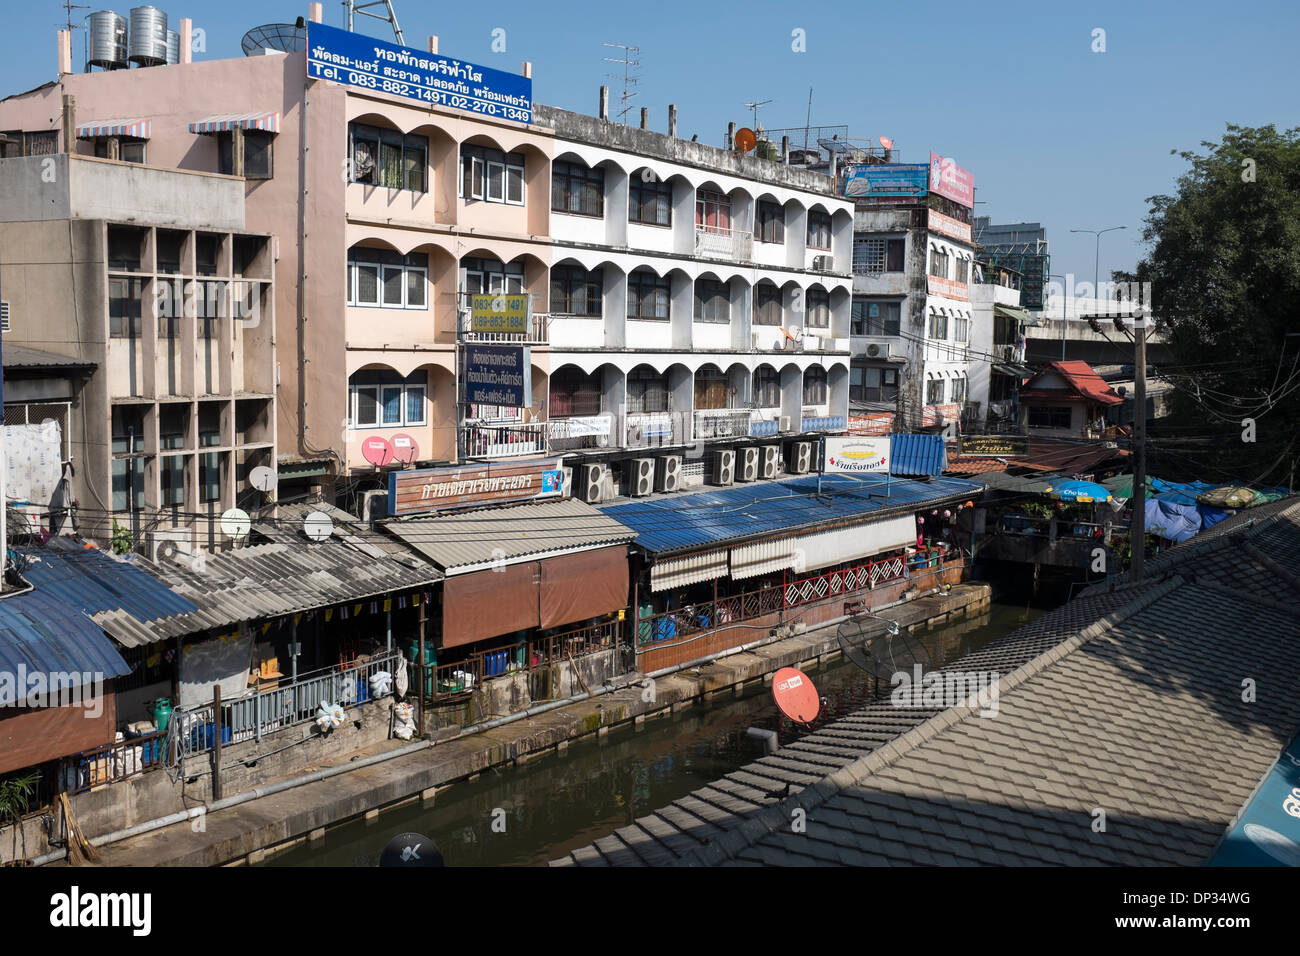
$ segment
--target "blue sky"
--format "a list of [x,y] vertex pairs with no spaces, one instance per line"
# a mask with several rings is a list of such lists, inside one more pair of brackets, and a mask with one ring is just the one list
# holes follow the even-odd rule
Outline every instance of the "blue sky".
[[[1294,52],[1300,9],[1295,0],[1255,0],[1234,6],[1202,0],[1064,3],[1003,1],[995,4],[776,2],[701,3],[663,0],[641,5],[569,0],[561,4],[504,2],[460,5],[394,0],[408,45],[423,48],[426,35],[438,34],[441,52],[487,66],[517,71],[523,59],[534,63],[534,97],[540,102],[594,114],[599,84],[620,67],[603,62],[607,41],[641,46],[637,107],[649,106],[651,127],[665,130],[667,103],[678,104],[680,135],[718,145],[729,121],[749,125],[745,101],[772,99],[759,115],[765,127],[802,126],[813,87],[812,124],[848,125],[854,137],[890,136],[906,161],[926,161],[931,150],[950,156],[975,174],[977,212],[1001,221],[1040,221],[1049,229],[1055,271],[1092,279],[1095,238],[1068,230],[1128,226],[1102,238],[1101,271],[1131,267],[1143,251],[1138,237],[1150,195],[1167,192],[1186,164],[1169,153],[1220,138],[1226,124],[1300,126]],[[8,27],[0,41],[0,94],[26,90],[52,78],[56,66],[54,32],[65,13],[55,0],[5,4]],[[306,15],[307,2],[228,0],[219,3],[160,0],[173,22],[189,15],[207,34],[207,57],[239,56],[239,38],[252,25]],[[325,22],[343,26],[342,4],[327,0]],[[506,52],[492,52],[493,29],[505,29]],[[793,30],[805,30],[807,52],[792,51]],[[362,30],[385,38],[386,24],[363,20]],[[1093,52],[1093,30],[1105,29],[1106,52]],[[82,30],[74,33],[74,61],[81,59]],[[125,15],[131,1],[112,7]]]

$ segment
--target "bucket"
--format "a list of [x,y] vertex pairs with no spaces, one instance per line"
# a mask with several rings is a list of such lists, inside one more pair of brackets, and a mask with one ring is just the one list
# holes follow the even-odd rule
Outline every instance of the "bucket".
[[153,714],[155,724],[159,733],[164,733],[166,732],[173,708],[168,698],[158,698],[155,703]]

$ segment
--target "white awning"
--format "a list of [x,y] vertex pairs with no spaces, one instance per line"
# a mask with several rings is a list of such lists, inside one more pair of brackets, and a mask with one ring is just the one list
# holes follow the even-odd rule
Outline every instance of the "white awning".
[[792,567],[795,563],[797,538],[785,538],[784,539],[764,541],[741,546],[731,549],[731,578],[736,581]]
[[725,549],[659,560],[651,568],[651,590],[656,592],[726,576],[728,571],[728,553]]
[[795,540],[803,556],[799,571],[810,571],[854,560],[869,558],[877,554],[915,543],[916,525],[914,516],[908,515],[805,536]]

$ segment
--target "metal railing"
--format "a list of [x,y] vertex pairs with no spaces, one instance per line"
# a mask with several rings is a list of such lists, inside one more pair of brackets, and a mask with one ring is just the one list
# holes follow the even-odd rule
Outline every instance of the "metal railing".
[[624,440],[623,447],[630,448],[659,447],[686,444],[691,441],[692,428],[691,411],[681,412],[665,412],[631,413],[625,415],[623,432]]
[[864,589],[870,589],[906,576],[905,559],[901,554],[875,561],[871,561],[845,569],[820,573],[788,582],[785,587],[785,607],[791,607]]
[[554,452],[581,449],[608,447],[614,439],[614,415],[597,413],[587,415],[575,414],[571,417],[551,418],[548,423],[549,452]]
[[744,437],[750,436],[753,413],[747,409],[696,409],[693,414],[694,440],[719,438]]
[[769,587],[718,599],[641,617],[638,622],[636,643],[638,647],[661,642],[668,642],[703,631],[719,628],[779,612],[784,608],[784,590],[779,587]]
[[61,780],[67,793],[76,794],[104,784],[113,783],[161,766],[165,763],[167,755],[167,734],[155,733],[111,743],[64,758]]
[[732,229],[708,226],[696,226],[695,254],[708,257],[729,259],[735,261],[753,261],[753,234],[751,230]]
[[465,423],[464,430],[466,456],[476,458],[501,458],[545,454],[548,449],[548,422],[494,424],[486,423]]

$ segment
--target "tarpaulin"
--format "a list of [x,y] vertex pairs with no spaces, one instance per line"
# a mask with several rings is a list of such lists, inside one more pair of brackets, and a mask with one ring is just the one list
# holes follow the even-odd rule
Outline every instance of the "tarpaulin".
[[548,628],[598,617],[628,606],[629,577],[626,547],[622,545],[542,560],[540,566],[539,618],[541,627]]
[[66,706],[31,708],[0,708],[0,773],[32,766],[101,746],[113,740],[116,723],[116,700],[112,690],[105,690],[97,698]]
[[448,648],[539,626],[539,575],[537,562],[527,562],[482,571],[450,576],[444,581],[442,647]]
[[1201,527],[1201,517],[1196,504],[1184,504],[1157,499],[1146,501],[1145,514],[1145,523],[1148,531],[1175,542],[1182,542],[1197,534]]

